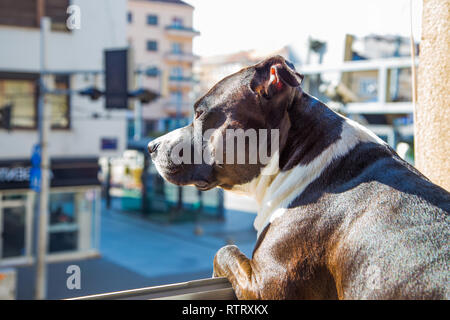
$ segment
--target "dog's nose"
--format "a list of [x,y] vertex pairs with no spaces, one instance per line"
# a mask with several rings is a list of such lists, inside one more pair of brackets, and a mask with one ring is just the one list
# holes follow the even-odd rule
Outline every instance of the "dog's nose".
[[160,144],[160,142],[154,141],[152,142],[150,142],[148,146],[148,150],[150,154],[155,153],[158,148]]

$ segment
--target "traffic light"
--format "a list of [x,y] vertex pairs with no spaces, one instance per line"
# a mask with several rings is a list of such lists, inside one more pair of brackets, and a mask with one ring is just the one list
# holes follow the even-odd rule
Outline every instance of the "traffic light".
[[13,104],[9,104],[2,107],[0,107],[0,127],[9,131],[11,128],[11,117]]
[[122,49],[118,50],[105,50],[104,54],[105,60],[105,109],[128,109],[128,95],[130,80],[130,65],[129,61],[131,56],[129,53],[128,49]]
[[98,100],[104,93],[95,87],[88,87],[88,88],[78,91],[79,94],[83,96],[89,96],[91,100]]
[[145,103],[143,104],[149,103],[153,101],[160,96],[159,95],[159,94],[153,91],[146,89],[141,88],[139,89],[138,89],[129,93],[129,97],[139,99],[141,103]]

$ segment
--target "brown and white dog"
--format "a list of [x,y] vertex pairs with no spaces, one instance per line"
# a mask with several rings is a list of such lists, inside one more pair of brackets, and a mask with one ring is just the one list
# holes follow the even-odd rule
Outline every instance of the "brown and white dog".
[[[202,190],[218,187],[252,196],[259,206],[254,225],[258,232],[258,239],[250,260],[235,245],[220,248],[214,260],[214,276],[226,276],[230,281],[239,299],[448,299],[450,295],[449,274],[449,228],[450,194],[430,181],[396,154],[387,144],[362,126],[334,112],[315,98],[303,92],[300,86],[303,77],[282,57],[276,56],[224,78],[194,105],[195,117],[191,125],[174,131],[151,142],[148,147],[159,173],[170,182],[180,185],[193,185]],[[262,163],[259,154],[256,163],[223,162],[230,149],[225,147],[232,142],[225,133],[231,129],[277,130],[279,134],[277,146],[267,136],[258,136],[258,148],[264,145],[271,150],[270,162]],[[173,154],[192,160],[198,152],[196,144],[201,146],[200,153],[206,154],[209,161],[174,161]],[[246,141],[242,151],[248,160],[254,152],[253,145]]]

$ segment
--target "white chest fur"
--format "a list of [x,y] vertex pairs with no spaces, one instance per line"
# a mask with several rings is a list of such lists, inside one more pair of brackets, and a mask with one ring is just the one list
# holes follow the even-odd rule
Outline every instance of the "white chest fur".
[[[287,171],[283,172],[278,170],[274,173],[273,167],[270,169],[271,175],[266,175],[262,174],[246,184],[237,186],[232,190],[252,197],[257,201],[259,206],[257,216],[254,222],[254,226],[259,235],[265,227],[276,219],[282,217],[293,200],[300,196],[309,184],[319,177],[322,172],[330,165],[333,160],[346,154],[360,142],[373,142],[383,144],[385,142],[368,130],[350,119],[344,119],[341,137],[335,142],[322,151],[322,153],[309,163],[305,165],[299,165]],[[278,166],[278,153],[273,155],[268,167]]]

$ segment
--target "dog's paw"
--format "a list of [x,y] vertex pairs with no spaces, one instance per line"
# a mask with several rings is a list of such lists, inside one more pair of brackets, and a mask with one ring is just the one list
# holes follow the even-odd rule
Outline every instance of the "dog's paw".
[[218,258],[217,253],[214,259],[213,266],[213,274],[212,276],[213,278],[225,276],[223,274],[223,271],[218,262]]
[[232,259],[232,255],[237,252],[239,252],[239,249],[234,245],[228,245],[223,247],[216,253],[216,254],[214,258],[213,267],[213,277],[225,277],[228,275],[226,274],[227,266],[228,262]]

